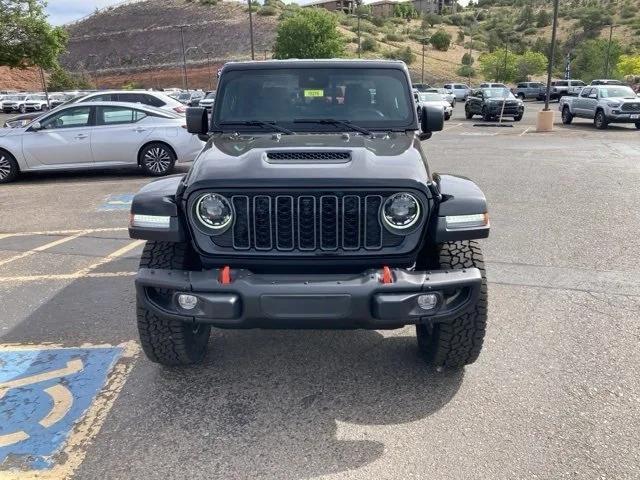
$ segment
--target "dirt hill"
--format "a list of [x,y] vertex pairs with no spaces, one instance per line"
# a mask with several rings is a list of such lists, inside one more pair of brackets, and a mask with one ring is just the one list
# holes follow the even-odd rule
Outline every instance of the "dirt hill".
[[[181,25],[189,68],[190,87],[209,88],[209,71],[215,72],[218,66],[228,60],[248,58],[250,54],[250,43],[248,29],[248,13],[244,4],[235,2],[222,2],[215,5],[209,5],[183,0],[147,0],[105,9],[68,27],[70,37],[68,51],[61,60],[65,67],[74,71],[83,71],[96,80],[100,87],[117,87],[129,81],[140,82],[150,87],[160,83],[164,86],[182,86],[182,48]],[[273,16],[253,15],[256,58],[263,58],[265,50],[271,51],[278,19]]]
[[42,84],[40,74],[37,69],[27,69],[23,70],[17,69],[11,69],[7,67],[0,67],[0,90],[34,91],[41,90],[42,88]]

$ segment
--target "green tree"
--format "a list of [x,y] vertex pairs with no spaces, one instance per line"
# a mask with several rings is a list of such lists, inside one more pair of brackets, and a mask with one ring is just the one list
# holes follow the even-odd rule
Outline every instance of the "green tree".
[[362,51],[376,51],[378,47],[378,44],[374,37],[370,37],[368,36],[363,39],[361,43],[361,47]]
[[552,18],[550,13],[545,9],[540,9],[536,17],[536,27],[541,28],[545,27],[551,24],[551,22]]
[[617,69],[621,75],[640,75],[640,54],[638,55],[621,55],[617,64]]
[[609,50],[609,78],[615,78],[621,76],[616,68],[622,52],[622,48],[620,44],[616,39],[612,41],[610,50],[608,48],[608,40],[602,39],[592,39],[581,43],[574,51],[574,55],[572,63],[572,76],[588,82],[595,78],[600,78],[605,76],[607,52]]
[[485,78],[492,80],[506,82],[514,81],[517,75],[517,65],[518,55],[504,49],[500,49],[490,53],[485,53],[479,56],[480,69]]
[[44,9],[44,2],[40,0],[0,0],[0,65],[8,66],[12,68],[26,68],[34,66],[39,66],[46,70],[54,67],[61,52],[66,48],[67,36],[65,31],[60,27],[53,27],[48,23]]
[[458,68],[456,72],[459,76],[464,77],[471,77],[475,76],[475,69],[469,65],[463,65]]
[[461,60],[462,65],[470,66],[473,65],[474,61],[474,60],[471,54],[467,53],[464,53]]
[[587,38],[593,38],[597,37],[603,27],[611,23],[612,19],[611,14],[603,10],[603,6],[594,6],[583,9],[578,24],[582,28],[584,33]]
[[425,30],[429,28],[442,23],[442,17],[439,15],[432,13],[428,13],[424,15],[422,23],[422,29]]
[[527,3],[521,10],[517,21],[520,29],[524,29],[530,26],[534,21],[535,15],[532,7]]
[[517,57],[517,66],[516,81],[527,81],[531,75],[541,74],[546,70],[548,63],[547,57],[540,52],[528,51]]
[[403,18],[408,20],[411,19],[416,18],[419,16],[418,12],[415,8],[411,2],[404,2],[402,3],[398,3],[394,6],[393,13],[395,17]]
[[443,51],[447,51],[449,49],[451,42],[451,35],[444,30],[443,29],[439,29],[431,36],[430,41],[431,45],[437,50]]
[[80,89],[87,89],[94,88],[93,84],[87,80],[84,76],[72,73],[59,66],[54,66],[50,73],[47,84],[48,90],[53,91],[73,90]]
[[345,52],[345,39],[338,33],[336,17],[324,9],[314,8],[307,8],[296,11],[282,21],[278,26],[273,58],[283,59],[290,58],[334,58],[343,56]]

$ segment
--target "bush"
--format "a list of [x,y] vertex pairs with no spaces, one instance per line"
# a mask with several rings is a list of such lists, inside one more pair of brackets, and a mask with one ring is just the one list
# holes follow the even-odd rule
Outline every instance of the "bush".
[[524,33],[523,31],[524,35],[534,35],[537,33],[537,29],[534,27],[530,27],[526,29],[525,28]]
[[404,36],[394,33],[387,33],[384,38],[386,42],[400,42],[404,40]]
[[273,16],[278,15],[279,11],[276,7],[270,6],[263,6],[257,13],[258,15],[265,16]]
[[387,51],[384,56],[389,59],[399,60],[403,61],[408,65],[412,64],[415,60],[415,55],[412,50],[408,46],[403,48],[399,48],[392,51]]
[[447,51],[449,49],[451,42],[451,35],[444,30],[440,29],[431,36],[430,41],[431,45],[437,50],[443,51]]
[[461,61],[462,65],[466,65],[468,66],[473,65],[474,61],[473,57],[469,53],[465,53],[462,57]]
[[368,51],[373,52],[371,51],[376,51],[378,47],[378,44],[376,40],[372,37],[366,37],[362,40],[361,45],[361,50],[366,52]]
[[536,17],[536,27],[541,28],[545,27],[551,24],[551,22],[552,18],[550,13],[546,10],[545,9],[541,9],[538,13]]
[[338,33],[336,17],[326,10],[313,8],[311,9],[300,9],[281,22],[278,27],[274,51],[274,58],[282,59],[291,58],[336,58],[344,55],[345,47],[345,39]]
[[475,76],[475,72],[476,73],[474,68],[468,65],[462,65],[462,66],[458,68],[456,72],[458,76],[465,77],[471,77]]

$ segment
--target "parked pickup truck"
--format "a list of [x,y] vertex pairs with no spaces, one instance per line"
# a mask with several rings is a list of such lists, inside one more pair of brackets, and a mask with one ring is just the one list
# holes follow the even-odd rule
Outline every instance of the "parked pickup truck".
[[595,127],[599,129],[606,129],[609,123],[634,123],[637,129],[640,129],[640,99],[629,86],[607,85],[585,86],[577,97],[563,96],[559,102],[559,109],[562,113],[562,120],[564,124],[570,124],[574,117],[593,119]]

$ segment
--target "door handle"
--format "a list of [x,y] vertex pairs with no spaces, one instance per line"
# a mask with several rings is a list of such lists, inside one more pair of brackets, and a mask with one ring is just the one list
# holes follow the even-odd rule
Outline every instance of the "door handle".
[[137,128],[133,129],[134,131],[139,133],[142,132],[146,131],[146,129],[141,127],[135,127]]
[[74,138],[77,139],[84,139],[88,137],[88,135],[84,134],[79,134]]

